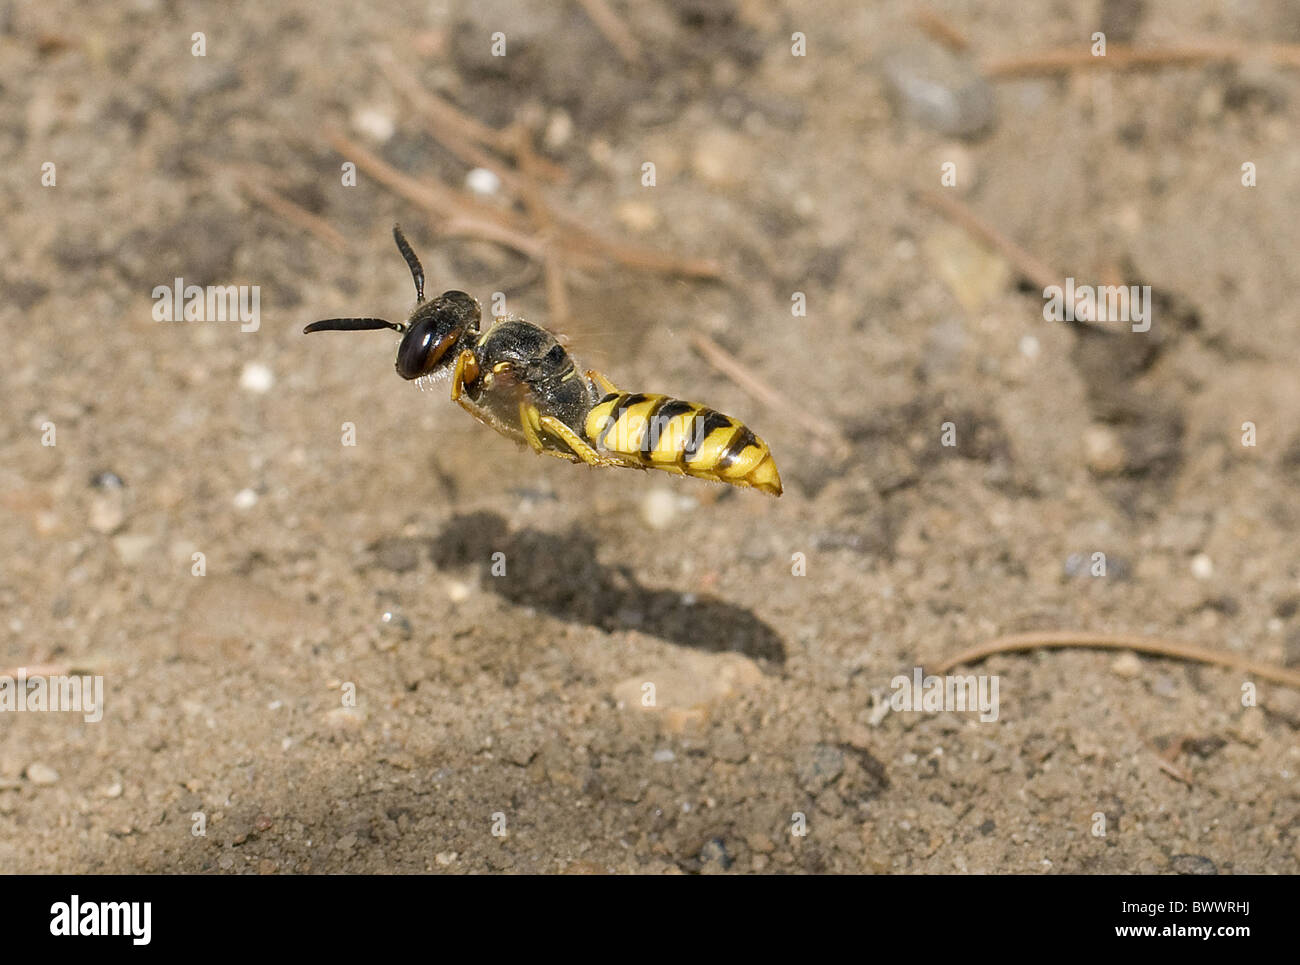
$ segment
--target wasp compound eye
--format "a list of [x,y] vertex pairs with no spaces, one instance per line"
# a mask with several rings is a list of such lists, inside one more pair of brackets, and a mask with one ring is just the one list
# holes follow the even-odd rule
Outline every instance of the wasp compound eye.
[[447,358],[450,350],[465,331],[455,320],[439,311],[412,322],[399,347],[396,362],[396,370],[403,379],[413,380],[429,373]]

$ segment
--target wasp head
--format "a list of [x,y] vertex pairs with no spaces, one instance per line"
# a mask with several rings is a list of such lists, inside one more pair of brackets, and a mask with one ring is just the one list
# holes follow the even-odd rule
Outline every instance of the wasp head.
[[419,304],[404,324],[371,317],[332,318],[314,322],[303,329],[307,333],[322,331],[353,331],[391,329],[403,334],[396,358],[396,370],[403,379],[412,380],[446,370],[454,363],[456,355],[452,350],[466,334],[478,331],[481,309],[476,299],[462,291],[448,291],[426,303],[424,296],[424,274],[422,266],[398,225],[393,228],[394,239],[410,270],[415,284]]
[[403,379],[411,380],[432,374],[454,363],[456,354],[452,350],[466,334],[478,330],[481,313],[479,303],[472,296],[460,291],[448,291],[428,302],[420,304],[407,321],[403,338],[399,346],[396,359],[396,370]]

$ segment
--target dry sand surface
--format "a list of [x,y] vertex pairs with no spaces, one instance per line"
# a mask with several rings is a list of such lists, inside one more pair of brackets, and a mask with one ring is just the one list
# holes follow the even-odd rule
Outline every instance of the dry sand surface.
[[[0,669],[102,676],[102,721],[69,712],[0,712],[0,870],[39,872],[1271,872],[1300,872],[1300,692],[1227,666],[1081,648],[1006,653],[955,671],[999,688],[995,721],[967,709],[901,710],[895,680],[1005,632],[1067,630],[1148,635],[1300,670],[1298,305],[1300,73],[1264,45],[1300,43],[1294,4],[935,2],[933,9],[970,44],[954,54],[901,3],[611,0],[612,26],[576,2],[0,3],[0,332]],[[568,334],[572,351],[625,387],[703,401],[743,419],[772,445],[786,485],[782,498],[659,473],[590,469],[535,455],[467,417],[439,384],[422,389],[393,375],[394,333],[302,335],[304,323],[338,314],[405,318],[415,294],[389,232],[398,220],[422,255],[431,293],[458,288]],[[1238,45],[1224,58],[1128,70],[1086,64],[1012,77],[987,65],[1067,45],[1085,53],[1099,29],[1113,46]],[[1045,320],[1042,281],[1149,286],[1150,331]],[[257,328],[234,321],[155,321],[153,290],[178,278],[194,286],[258,286]],[[432,114],[428,94],[489,128],[524,132],[537,158]],[[717,278],[630,264],[622,244],[719,267]],[[952,202],[1021,247],[1024,256],[977,239]]]

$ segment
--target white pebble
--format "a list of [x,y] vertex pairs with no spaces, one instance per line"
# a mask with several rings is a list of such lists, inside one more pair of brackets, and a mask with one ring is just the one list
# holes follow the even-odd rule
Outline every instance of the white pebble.
[[557,110],[551,115],[546,127],[543,140],[546,147],[552,150],[558,150],[564,147],[571,139],[574,129],[572,118],[562,110]]
[[1142,674],[1142,664],[1139,658],[1133,652],[1125,652],[1114,661],[1111,666],[1111,672],[1124,679],[1134,679]]
[[477,194],[484,195],[494,195],[499,191],[501,184],[499,176],[485,168],[473,168],[466,176],[465,182],[467,188]]
[[1039,356],[1041,349],[1039,340],[1034,335],[1025,335],[1020,339],[1019,348],[1021,355],[1028,359],[1035,359]]
[[375,108],[363,108],[356,111],[352,117],[352,123],[355,129],[381,143],[386,142],[392,138],[395,132],[395,123],[390,114]]
[[240,387],[248,391],[261,394],[268,392],[274,384],[274,375],[271,369],[262,363],[250,362],[244,366],[240,379]]
[[28,780],[37,785],[51,785],[57,782],[60,776],[54,768],[39,762],[34,762],[27,767],[25,772]]
[[256,492],[249,488],[241,489],[234,497],[233,502],[235,508],[243,510],[251,508],[258,502],[258,496]]
[[672,523],[677,514],[677,501],[673,493],[665,488],[655,488],[648,492],[642,501],[640,509],[642,518],[647,525],[655,529],[665,529]]
[[469,598],[471,594],[471,589],[469,585],[461,581],[452,580],[448,582],[446,589],[449,599],[453,602],[462,602]]
[[659,749],[653,752],[653,760],[657,763],[673,763],[676,759],[675,753],[670,749]]
[[1206,553],[1199,553],[1191,560],[1191,571],[1194,577],[1201,580],[1207,580],[1212,578],[1214,569],[1212,560]]

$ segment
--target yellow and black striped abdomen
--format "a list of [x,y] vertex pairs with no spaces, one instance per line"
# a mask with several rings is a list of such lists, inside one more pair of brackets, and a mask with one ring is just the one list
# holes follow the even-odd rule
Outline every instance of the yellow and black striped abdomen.
[[779,497],[783,488],[768,445],[741,422],[705,406],[660,395],[621,392],[607,395],[589,411],[585,423],[586,435],[598,451],[620,457],[641,466],[758,489]]

